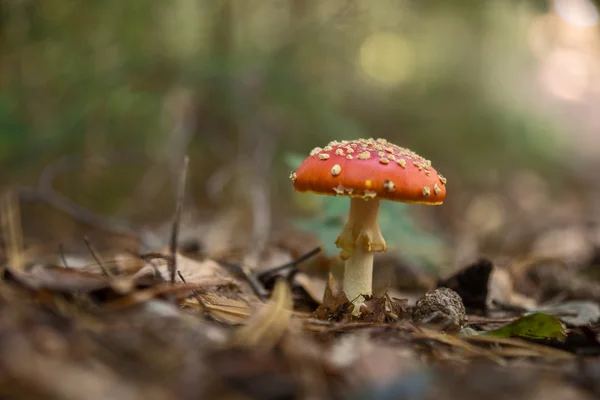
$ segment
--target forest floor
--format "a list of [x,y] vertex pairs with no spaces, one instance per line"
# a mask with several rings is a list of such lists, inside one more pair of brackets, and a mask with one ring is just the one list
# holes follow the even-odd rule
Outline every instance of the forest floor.
[[443,399],[468,398],[591,399],[600,395],[600,327],[596,325],[600,312],[590,283],[580,282],[579,294],[588,289],[590,299],[569,300],[574,284],[564,277],[558,281],[539,272],[554,268],[548,260],[537,261],[528,266],[528,273],[540,288],[550,286],[567,294],[548,307],[529,307],[523,297],[509,303],[488,302],[495,266],[483,259],[447,280],[438,282],[435,286],[450,287],[461,295],[467,314],[449,304],[437,304],[438,314],[416,320],[415,304],[388,293],[367,301],[359,318],[351,315],[351,306],[330,277],[324,299],[318,295],[325,282],[301,272],[303,262],[315,256],[318,249],[290,263],[249,276],[235,263],[178,254],[174,264],[169,252],[139,255],[127,254],[102,261],[90,246],[91,258],[76,267],[67,254],[60,263],[6,264],[0,286],[0,391],[2,398],[19,399],[168,399],[179,398],[280,399],[289,398],[320,399]]
[[[402,266],[395,255],[376,258],[375,271],[392,262],[403,287],[391,287],[366,300],[358,317],[330,270],[332,262],[318,247],[308,252],[306,240],[299,238],[297,248],[278,249],[278,257],[249,269],[240,256],[207,257],[198,246],[177,246],[179,213],[173,225],[170,245],[160,251],[142,254],[117,245],[112,251],[95,251],[95,243],[85,238],[86,253],[71,254],[63,249],[52,256],[23,245],[18,204],[13,198],[0,203],[4,241],[0,288],[0,398],[13,399],[294,399],[539,399],[591,399],[600,398],[600,283],[556,257],[529,257],[514,262],[507,268],[482,258],[443,278]],[[597,265],[600,257],[592,255],[588,265]]]

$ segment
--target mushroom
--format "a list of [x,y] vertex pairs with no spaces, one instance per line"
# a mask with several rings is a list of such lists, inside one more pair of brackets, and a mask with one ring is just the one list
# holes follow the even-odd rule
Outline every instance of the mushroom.
[[432,168],[431,162],[411,151],[393,144],[384,139],[370,139],[346,141],[333,141],[323,148],[315,148],[290,177],[297,192],[311,192],[319,194],[350,197],[350,211],[348,221],[334,244],[341,249],[340,258],[345,261],[343,289],[348,299],[355,304],[353,314],[358,315],[365,295],[372,296],[372,284],[374,252],[387,252],[386,243],[380,231],[377,220],[380,200],[437,205],[442,204],[446,194],[446,179]]

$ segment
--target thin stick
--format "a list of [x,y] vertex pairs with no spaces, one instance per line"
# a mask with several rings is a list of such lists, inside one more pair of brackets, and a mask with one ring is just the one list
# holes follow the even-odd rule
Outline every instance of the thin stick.
[[255,294],[261,301],[266,301],[267,297],[265,293],[265,290],[260,281],[253,275],[251,270],[245,265],[240,265],[221,260],[218,263],[232,270],[234,269],[242,273],[245,279],[248,283]]
[[129,250],[128,249],[128,253],[132,254],[134,256],[138,257],[142,260],[148,262],[148,261],[152,261],[154,259],[159,259],[164,260],[168,262],[170,261],[170,257],[171,256],[156,252],[152,252],[141,254],[139,254],[133,251]]
[[100,258],[91,245],[87,236],[85,236],[84,239],[86,245],[92,256],[98,264],[106,276],[111,277],[112,275],[102,262]]
[[59,251],[61,259],[65,268],[69,268],[69,265],[67,264],[66,257],[64,252],[64,248],[62,243],[60,243],[59,246]]
[[2,208],[0,211],[0,216],[2,220],[2,231],[6,246],[7,259],[10,264],[12,269],[20,272],[24,269],[23,250],[23,241],[21,221],[20,208],[19,203],[15,197],[15,193],[9,190],[2,198]]
[[172,227],[170,243],[170,253],[171,257],[170,264],[170,272],[171,284],[175,283],[175,279],[177,268],[177,261],[176,257],[178,240],[181,215],[184,201],[186,181],[189,162],[189,156],[184,156],[183,163],[179,181],[178,191],[175,214]]
[[266,279],[269,275],[276,274],[286,269],[291,267],[295,267],[299,264],[317,254],[322,250],[321,247],[318,247],[292,261],[287,263],[256,274],[257,278],[261,280]]
[[[67,214],[77,220],[95,227],[117,234],[136,237],[140,236],[141,228],[132,223],[118,218],[100,215],[76,203],[53,189],[53,181],[58,175],[76,170],[87,162],[89,159],[79,155],[67,155],[47,165],[42,172],[40,176],[37,188],[33,190],[27,190],[23,193],[23,197],[35,198],[43,200],[58,210]],[[127,164],[140,159],[140,152],[127,152],[116,154],[111,157],[107,157],[112,163]]]
[[[191,289],[193,293],[205,312],[209,313],[209,310],[205,302],[200,295],[196,289]],[[189,286],[180,271],[177,271],[178,276],[179,276],[183,283],[187,286]]]

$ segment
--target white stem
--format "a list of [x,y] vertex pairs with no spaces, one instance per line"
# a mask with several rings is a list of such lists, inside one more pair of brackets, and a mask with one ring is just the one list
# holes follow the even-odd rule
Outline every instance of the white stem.
[[372,295],[373,263],[373,251],[386,251],[385,241],[381,235],[377,221],[379,206],[379,200],[373,199],[352,198],[348,221],[336,243],[342,249],[341,256],[345,261],[345,267],[343,289],[349,300],[355,303],[353,314],[358,315],[365,299],[360,295]]
[[362,246],[358,246],[355,250],[352,256],[345,261],[345,268],[343,285],[344,291],[349,300],[355,302],[355,314],[357,314],[364,300],[361,295],[372,295],[373,261],[375,253],[365,250]]

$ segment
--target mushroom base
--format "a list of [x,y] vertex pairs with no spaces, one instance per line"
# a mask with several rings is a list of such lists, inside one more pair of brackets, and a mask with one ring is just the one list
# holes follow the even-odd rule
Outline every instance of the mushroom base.
[[352,198],[349,217],[347,222],[335,243],[337,247],[341,248],[340,258],[345,261],[345,267],[343,285],[344,294],[355,304],[353,314],[358,315],[360,311],[360,307],[364,302],[364,298],[360,295],[372,295],[373,265],[373,251],[382,252],[387,251],[386,243],[381,234],[377,221],[379,206],[379,199],[370,199]]
[[346,260],[345,265],[343,284],[343,290],[347,297],[354,305],[353,315],[358,315],[365,299],[362,295],[372,295],[373,265],[374,253],[366,250],[361,246],[358,246],[351,257]]

